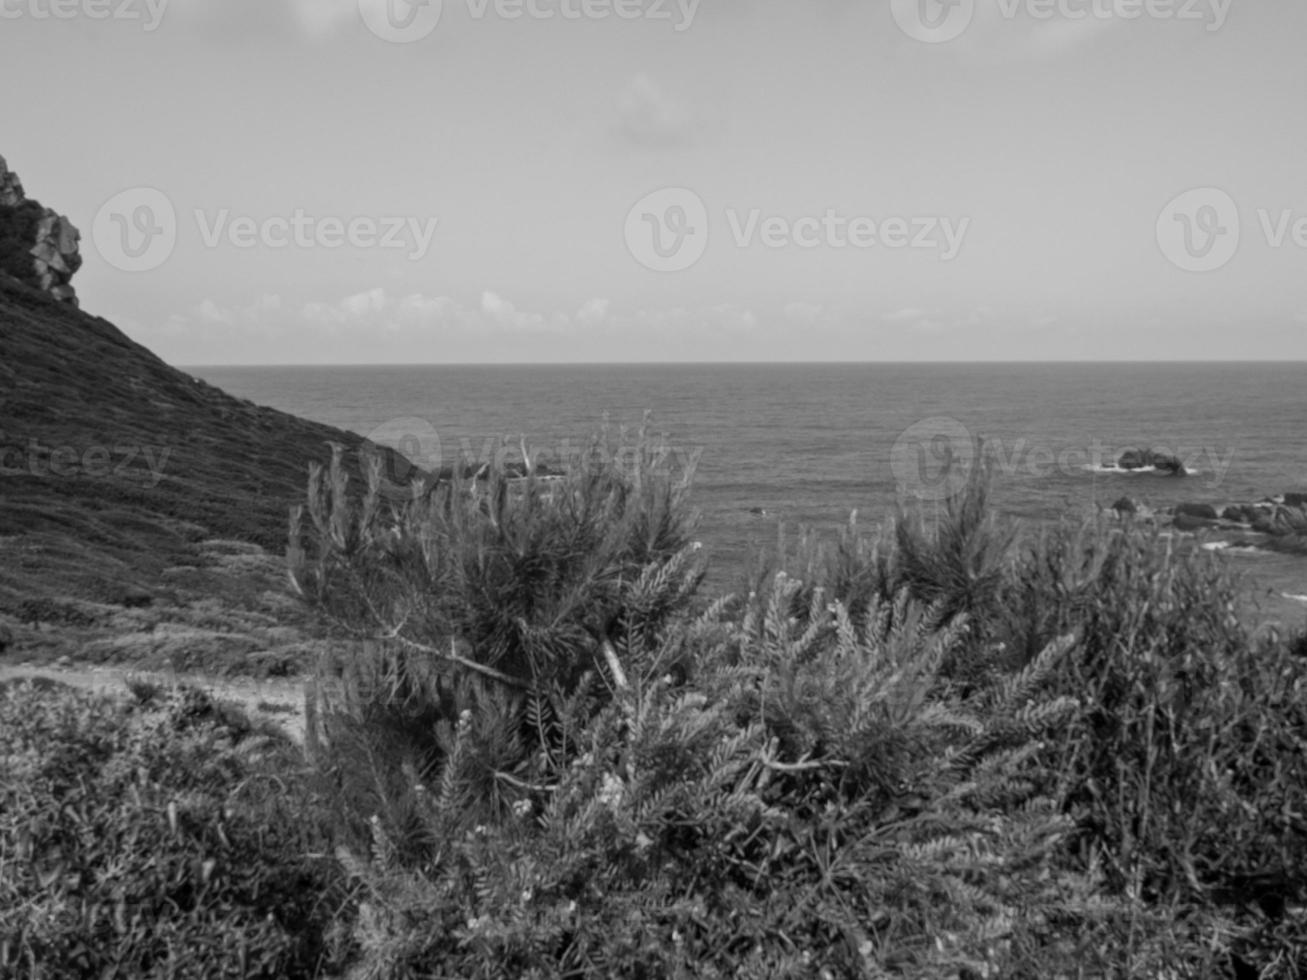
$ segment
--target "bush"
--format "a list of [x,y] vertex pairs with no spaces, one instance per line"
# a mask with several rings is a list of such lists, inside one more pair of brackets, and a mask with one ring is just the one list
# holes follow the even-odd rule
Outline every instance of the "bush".
[[[631,683],[600,711],[556,719],[577,732],[572,753],[510,784],[516,797],[499,820],[475,808],[485,774],[479,754],[490,735],[470,712],[455,727],[445,760],[429,787],[415,788],[419,821],[434,846],[422,861],[408,861],[376,820],[370,848],[340,854],[365,893],[355,937],[365,954],[354,976],[711,977],[955,975],[959,968],[1012,977],[1021,955],[1014,938],[1041,945],[1038,935],[1056,920],[1087,930],[1098,914],[1084,900],[1093,887],[1070,876],[1049,876],[1058,840],[1072,828],[1041,789],[1048,781],[1032,762],[1041,738],[1075,711],[1074,702],[1039,694],[1069,644],[1055,644],[1025,673],[965,703],[946,698],[937,671],[959,634],[902,598],[898,611],[903,628],[859,634],[841,605],[813,615],[818,628],[799,629],[784,615],[797,585],[781,575],[769,596],[732,615],[719,606],[684,629],[695,649],[692,686],[662,674],[662,644],[630,646],[623,664]],[[1075,943],[1055,956],[1069,964]]]
[[[370,833],[363,818],[378,815],[406,853],[418,853],[414,805],[404,774],[409,768],[425,779],[448,753],[454,724],[469,710],[492,732],[484,760],[514,779],[526,778],[532,755],[565,752],[570,733],[551,727],[587,677],[622,685],[618,648],[652,635],[692,606],[703,575],[684,502],[687,485],[668,476],[667,450],[641,432],[633,459],[619,460],[603,437],[596,438],[565,478],[538,478],[526,458],[524,479],[494,466],[479,479],[454,473],[399,506],[389,504],[379,465],[370,467],[368,489],[360,503],[352,500],[340,460],[311,477],[307,515],[294,518],[290,559],[292,578],[303,595],[354,635],[369,638],[351,661],[323,664],[320,736],[331,742],[337,761],[329,773],[336,792],[352,802],[341,809],[354,835]],[[480,804],[503,814],[502,782],[487,782]],[[603,684],[589,684],[594,711],[608,696]]]
[[378,476],[362,505],[351,505],[338,470],[312,481],[308,527],[295,523],[291,564],[304,595],[366,641],[358,658],[323,672],[316,759],[344,832],[337,856],[360,892],[353,977],[810,976],[814,977],[1303,976],[1307,947],[1304,734],[1307,664],[1280,638],[1250,636],[1237,619],[1240,586],[1217,556],[1177,547],[1146,529],[1093,524],[1026,539],[991,518],[981,476],[932,524],[907,516],[869,535],[852,524],[834,543],[809,538],[760,567],[741,597],[699,600],[700,570],[686,541],[682,494],[650,467],[622,474],[599,454],[553,487],[491,473],[485,484],[452,481],[394,511],[383,510]]
[[192,689],[162,695],[142,687],[143,701],[130,707],[111,699],[23,684],[0,689],[0,975],[17,978],[96,977],[315,977],[332,957],[328,933],[342,895],[340,875],[322,853],[328,847],[316,830],[312,801],[297,788],[289,747],[253,732],[248,723]]

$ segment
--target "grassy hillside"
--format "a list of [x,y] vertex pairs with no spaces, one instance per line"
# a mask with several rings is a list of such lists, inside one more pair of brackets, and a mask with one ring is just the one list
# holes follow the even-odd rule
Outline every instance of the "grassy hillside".
[[0,623],[16,636],[7,655],[39,659],[62,656],[173,666],[185,647],[186,666],[228,669],[271,648],[294,647],[302,639],[288,633],[309,623],[286,599],[282,563],[289,507],[301,498],[309,463],[329,461],[333,441],[345,447],[345,460],[355,465],[362,437],[239,400],[170,366],[106,321],[80,312],[0,274],[0,517]]

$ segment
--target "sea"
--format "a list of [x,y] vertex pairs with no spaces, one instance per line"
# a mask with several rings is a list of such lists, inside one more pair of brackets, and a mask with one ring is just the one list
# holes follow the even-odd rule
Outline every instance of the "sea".
[[[818,364],[259,367],[195,367],[187,370],[236,396],[351,431],[397,448],[426,468],[499,457],[518,461],[523,439],[535,459],[560,465],[606,425],[614,449],[629,451],[642,424],[667,445],[666,465],[677,476],[693,466],[691,504],[699,513],[698,534],[709,554],[711,584],[726,591],[740,584],[753,557],[803,533],[832,534],[852,518],[868,530],[904,511],[931,519],[941,513],[971,467],[983,459],[992,473],[992,499],[998,511],[1028,526],[1083,519],[1127,496],[1158,510],[1179,503],[1242,504],[1307,490],[1307,363]],[[1239,568],[1265,620],[1300,629],[1307,621],[1307,558],[1229,546],[1244,537],[1233,532],[1204,532],[1194,543],[1219,551]],[[1188,476],[1121,470],[1116,461],[1131,447],[1180,457]]]

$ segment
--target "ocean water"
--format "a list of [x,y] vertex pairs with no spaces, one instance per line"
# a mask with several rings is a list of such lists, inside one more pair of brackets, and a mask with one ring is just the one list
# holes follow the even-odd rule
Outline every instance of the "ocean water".
[[[636,426],[649,411],[652,431],[667,436],[673,468],[697,460],[692,501],[701,514],[701,536],[713,556],[713,581],[730,588],[751,549],[775,544],[778,526],[835,529],[857,510],[860,524],[872,526],[906,505],[933,512],[956,486],[967,465],[982,456],[993,465],[995,504],[1005,513],[1029,523],[1079,517],[1128,495],[1158,508],[1186,501],[1215,504],[1254,502],[1290,490],[1307,491],[1307,364],[819,364],[795,365],[468,366],[193,368],[191,372],[239,397],[354,431],[397,447],[429,466],[505,451],[516,460],[520,436],[547,461],[575,452],[600,424]],[[1249,574],[1270,615],[1300,625],[1307,617],[1307,596],[1307,558],[1230,551],[1230,559]],[[1148,447],[1181,457],[1191,472],[1185,479],[1117,471],[1114,462],[1129,447]]]

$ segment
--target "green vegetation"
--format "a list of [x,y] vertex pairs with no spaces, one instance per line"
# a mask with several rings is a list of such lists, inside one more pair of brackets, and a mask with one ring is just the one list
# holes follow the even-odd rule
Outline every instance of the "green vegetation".
[[329,932],[343,901],[339,875],[321,852],[325,838],[311,815],[317,811],[296,772],[298,752],[282,738],[253,729],[240,714],[191,689],[165,694],[147,686],[136,686],[132,704],[22,682],[0,688],[0,975],[7,977],[274,977],[315,975],[332,966]]
[[[310,694],[305,763],[209,717],[188,728],[186,700],[112,713],[98,701],[17,688],[0,695],[0,784],[25,797],[0,817],[0,856],[17,854],[36,829],[63,827],[59,872],[4,873],[8,967],[21,977],[60,975],[41,961],[60,946],[45,923],[101,914],[94,962],[134,975],[166,974],[167,956],[194,951],[193,975],[220,975],[235,940],[213,945],[219,927],[246,938],[247,961],[284,976],[417,977],[1301,977],[1307,965],[1307,642],[1247,630],[1237,617],[1244,593],[1218,555],[1176,548],[1147,527],[1090,524],[1022,538],[989,516],[983,477],[934,522],[906,516],[870,534],[851,524],[836,541],[809,538],[764,562],[737,596],[708,597],[683,483],[673,481],[656,442],[616,463],[601,436],[562,480],[494,470],[481,480],[457,475],[400,506],[388,502],[378,466],[365,493],[353,493],[341,459],[312,476],[306,508],[292,519],[289,567],[300,596],[357,641],[322,661]],[[113,926],[116,881],[127,881],[145,928]],[[193,799],[197,809],[173,831],[168,814]]]
[[[224,675],[280,676],[309,670],[325,634],[314,615],[288,595],[283,554],[288,508],[301,499],[308,465],[330,460],[329,442],[341,445],[361,487],[357,461],[363,437],[240,400],[170,366],[110,324],[0,275],[0,619],[26,660],[44,663],[64,658],[152,670],[197,670]],[[408,465],[387,453],[388,464],[401,473]],[[0,215],[0,253],[5,233]]]

